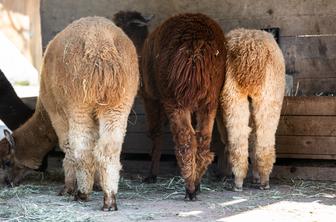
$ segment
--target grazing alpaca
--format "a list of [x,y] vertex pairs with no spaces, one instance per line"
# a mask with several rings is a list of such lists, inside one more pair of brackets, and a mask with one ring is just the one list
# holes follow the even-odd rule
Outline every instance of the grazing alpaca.
[[41,166],[43,159],[49,151],[51,151],[57,144],[57,137],[47,113],[40,101],[37,101],[36,108],[33,116],[11,134],[6,129],[4,132],[5,138],[0,141],[0,159],[5,168],[9,170],[6,181],[10,186],[18,185],[22,178],[31,170],[36,170]]
[[228,33],[227,38],[228,42],[227,71],[224,86],[221,93],[220,104],[222,115],[217,121],[222,139],[228,145],[229,157],[235,179],[234,190],[238,191],[242,190],[243,181],[246,176],[248,168],[248,139],[251,130],[249,126],[249,120],[251,115],[253,134],[252,140],[253,144],[252,155],[254,181],[260,182],[260,189],[269,189],[269,178],[275,159],[275,133],[278,125],[285,89],[285,65],[282,53],[272,35],[264,31],[240,29],[236,29]]
[[[54,136],[50,135],[49,129],[43,132],[38,129],[44,127],[39,125],[43,123],[42,119],[49,119],[42,116],[39,117],[37,116],[43,112],[38,111],[33,119],[35,120],[30,122],[30,124],[36,121],[37,125],[30,127],[25,123],[33,116],[34,110],[29,107],[25,104],[22,101],[16,94],[14,89],[11,84],[7,79],[1,69],[0,72],[0,118],[10,130],[14,131],[15,130],[22,127],[24,123],[26,126],[18,132],[19,134],[16,133],[16,137],[27,136],[30,138],[24,139],[20,139],[16,144],[17,146],[30,147],[24,151],[25,156],[19,155],[25,159],[20,162],[25,162],[30,159],[34,159],[31,161],[37,161],[37,157],[36,153],[40,151],[43,156],[41,156],[41,160],[38,159],[39,165],[34,165],[33,169],[38,170],[45,171],[47,167],[47,159],[46,155],[57,143],[57,138],[54,132]],[[9,143],[5,141],[7,139],[3,139],[0,143],[0,153],[8,151]],[[53,144],[49,145],[49,138],[56,138]],[[21,175],[20,178],[27,173],[14,170]],[[9,139],[10,134],[7,130],[5,134]],[[7,166],[11,162],[7,159]],[[3,158],[6,159],[7,155],[4,155]],[[17,184],[19,181],[17,177],[16,182]],[[29,155],[32,151],[33,155]],[[21,169],[29,169],[25,167]],[[40,140],[43,138],[42,142]],[[46,148],[46,151],[43,149]],[[26,144],[23,142],[27,142]],[[0,158],[2,157],[0,154]]]
[[[219,96],[224,81],[226,50],[224,34],[218,24],[208,17],[201,14],[182,14],[170,18],[153,31],[146,40],[142,52],[141,67],[143,82],[142,94],[144,99],[150,134],[154,144],[153,151],[151,173],[149,179],[154,181],[157,175],[160,158],[160,142],[162,133],[161,128],[165,115],[169,120],[171,129],[176,146],[175,151],[178,163],[181,169],[181,173],[186,182],[186,196],[191,200],[195,199],[197,188],[203,175],[215,156],[210,151],[210,144],[214,120],[216,113]],[[192,124],[192,113],[196,116],[197,123],[195,129]]]
[[138,88],[139,74],[136,50],[133,44],[123,32],[108,19],[97,17],[86,17],[71,23],[50,42],[45,53],[41,77],[40,101],[47,112],[58,137],[61,149],[65,152],[64,169],[66,176],[66,185],[71,189],[74,185],[76,177],[77,189],[76,199],[87,200],[93,185],[95,172],[98,171],[100,184],[104,193],[104,201],[103,210],[117,210],[116,200],[115,196],[118,190],[119,172],[121,168],[120,159],[120,153],[126,129],[128,116]]

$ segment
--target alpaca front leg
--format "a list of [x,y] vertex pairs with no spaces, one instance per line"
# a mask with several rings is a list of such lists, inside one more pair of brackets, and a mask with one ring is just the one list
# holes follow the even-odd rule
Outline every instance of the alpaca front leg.
[[121,170],[120,155],[125,134],[126,130],[128,112],[124,111],[117,112],[111,111],[99,118],[99,123],[100,127],[99,132],[100,137],[94,151],[94,155],[96,161],[100,184],[104,194],[104,197],[102,211],[108,211],[117,210],[116,195],[118,191],[119,171]]
[[73,151],[69,146],[69,141],[67,140],[63,140],[61,147],[61,148],[65,154],[63,161],[64,179],[64,183],[65,183],[63,188],[59,193],[60,197],[66,194],[70,194],[70,195],[74,194],[74,193],[76,189],[76,173],[75,166],[76,168],[75,161]]
[[164,116],[163,109],[161,108],[161,104],[159,100],[156,100],[149,98],[145,95],[143,96],[146,113],[146,115],[148,126],[149,136],[151,139],[153,144],[152,149],[151,158],[151,165],[149,174],[144,180],[144,182],[149,183],[155,183],[157,179],[157,176],[159,172],[159,168],[161,155],[162,137],[162,127]]
[[232,171],[231,167],[229,163],[229,153],[227,145],[227,132],[224,121],[223,120],[223,115],[221,109],[218,109],[216,117],[216,123],[218,132],[223,146],[224,147],[217,151],[218,161],[217,165],[218,169],[217,176],[218,178],[231,177],[232,175]]
[[75,161],[73,151],[70,147],[68,138],[69,136],[69,125],[68,120],[57,112],[55,110],[54,112],[50,111],[49,114],[52,118],[52,124],[55,131],[58,137],[58,140],[60,148],[65,154],[65,158],[63,159],[64,179],[65,184],[58,194],[59,195],[61,196],[66,194],[70,194],[70,195],[74,193],[76,184]]
[[64,181],[65,183],[63,188],[59,193],[60,196],[62,196],[66,194],[70,194],[70,195],[74,193],[76,184],[76,177],[75,168],[75,164],[74,160],[66,156],[68,155],[66,154],[64,159],[63,160],[64,177]]

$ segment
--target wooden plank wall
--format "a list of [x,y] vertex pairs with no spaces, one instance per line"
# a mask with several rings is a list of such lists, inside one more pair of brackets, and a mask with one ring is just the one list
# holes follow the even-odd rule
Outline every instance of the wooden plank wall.
[[320,159],[336,159],[336,97],[286,97],[282,109],[282,114],[277,132],[276,145],[277,143],[277,157],[286,158]]
[[[144,110],[142,98],[137,97],[134,104],[133,108],[133,112],[130,114],[129,119],[127,131],[123,148],[123,153],[140,154],[151,154],[152,142],[148,136],[147,129],[147,122]],[[167,154],[169,155],[174,154],[174,145],[170,131],[168,122],[163,128],[164,137],[163,135],[162,153],[163,155]],[[225,146],[221,143],[216,130],[212,143],[212,150],[217,151]]]
[[73,20],[87,15],[98,15],[110,18],[119,10],[137,10],[145,14],[155,14],[151,30],[164,20],[174,14],[185,12],[199,12],[207,14],[219,22],[225,33],[237,27],[253,28],[257,29],[271,27],[280,27],[280,44],[285,57],[287,68],[287,73],[294,76],[294,86],[299,85],[297,95],[312,95],[323,92],[335,93],[336,89],[336,28],[334,21],[336,14],[336,0],[285,0],[281,1],[275,0],[255,0],[251,1],[241,0],[167,0],[163,1],[151,0],[76,0],[42,0],[41,14],[42,20],[43,46],[45,47],[51,38]]
[[[200,12],[208,15],[219,22],[225,33],[237,27],[253,28],[258,29],[272,27],[280,27],[280,45],[286,59],[287,73],[294,76],[294,86],[299,83],[297,95],[311,95],[322,92],[336,93],[336,27],[333,22],[336,15],[336,0],[307,0],[303,1],[293,0],[270,0],[266,1],[262,0],[247,1],[243,0],[168,0],[164,1],[150,0],[80,0],[76,1],[68,0],[42,0],[41,5],[42,31],[43,44],[44,48],[51,38],[73,20],[84,16],[97,15],[112,18],[113,14],[120,10],[137,10],[146,15],[152,14],[156,15],[150,26],[151,30],[167,18],[175,14],[185,12]],[[318,100],[323,101],[320,107],[316,101],[300,103],[294,100],[300,100],[304,97],[286,99],[288,103],[280,123],[277,140],[282,150],[279,154],[284,157],[295,156],[298,148],[303,156],[310,150],[319,149],[324,152],[328,151],[332,156],[335,151],[331,150],[335,141],[334,120],[327,112],[334,113],[330,110],[335,110],[334,99]],[[146,134],[146,122],[141,101],[137,99],[134,109],[137,115],[131,114],[130,121],[125,143],[125,152],[136,153],[149,153],[152,145]],[[164,148],[166,153],[173,153],[173,144],[167,126],[165,130]],[[221,146],[218,137],[214,136],[215,149]],[[306,110],[310,109],[311,113],[301,114]],[[320,114],[322,108],[326,113]],[[132,123],[136,120],[136,124]]]
[[[327,159],[336,159],[336,97],[285,97],[283,105],[282,112],[276,138],[277,156],[281,158]],[[130,115],[128,128],[123,151],[126,153],[133,153],[148,154],[151,150],[151,141],[148,137],[146,132],[147,126],[146,119],[141,98],[137,98],[134,105],[132,114]],[[173,150],[174,144],[169,130],[169,126],[165,126],[163,130],[164,132],[164,142],[162,148],[162,154],[173,154]],[[224,146],[221,142],[215,129],[212,145],[212,149],[218,153],[222,152]]]

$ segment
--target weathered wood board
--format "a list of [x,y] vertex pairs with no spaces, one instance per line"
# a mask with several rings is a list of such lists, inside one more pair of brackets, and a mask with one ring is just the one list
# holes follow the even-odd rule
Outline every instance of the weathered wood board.
[[[278,157],[285,158],[322,159],[336,159],[336,97],[285,97],[283,104],[282,113],[276,136],[276,149]],[[151,154],[152,143],[148,136],[146,118],[143,107],[142,100],[137,97],[130,116],[128,126],[127,132],[123,146],[123,152],[133,154]],[[174,146],[168,125],[162,127],[164,133],[163,137],[162,154],[174,155]],[[212,143],[212,150],[216,152],[219,156],[223,156],[224,144],[221,143],[215,126]],[[32,107],[37,98],[23,98],[24,102]]]
[[[271,177],[282,179],[299,179],[322,180],[329,180],[336,181],[334,170],[335,166],[326,164],[319,164],[311,166],[311,161],[317,160],[336,160],[336,137],[335,132],[336,102],[336,98],[332,97],[285,97],[278,134],[276,137],[276,146],[277,158],[313,159],[300,164],[296,164],[275,165]],[[150,154],[152,145],[151,141],[147,136],[145,118],[141,100],[138,97],[133,109],[137,114],[135,119],[135,114],[131,114],[128,130],[123,147],[123,156],[144,154],[146,155]],[[216,174],[223,176],[231,176],[231,170],[227,159],[228,154],[223,145],[220,141],[217,130],[215,128],[212,144],[212,148],[217,156],[216,166],[212,165],[212,169],[216,168]],[[123,160],[123,170],[128,173],[134,173],[143,175],[147,175],[150,164],[150,161],[136,158],[138,160]],[[168,126],[166,126],[163,141],[162,151],[163,155],[174,156],[174,146]],[[163,174],[179,174],[179,170],[175,161],[171,160],[167,161],[162,161],[160,165],[160,172]],[[61,157],[51,157],[49,161],[49,168],[61,168]],[[28,99],[31,105],[33,99]]]
[[275,165],[272,172],[271,177],[271,178],[286,179],[293,179],[314,180],[321,180],[336,181],[335,166],[314,166],[316,167],[308,166],[293,166],[289,165],[283,166],[279,166]]
[[326,96],[322,97],[315,96],[311,97],[302,97],[298,96],[296,97],[292,96],[294,97],[285,97],[282,108],[281,115],[286,116],[336,116],[336,97],[330,97]]
[[336,137],[332,137],[316,136],[317,137],[309,136],[277,136],[276,140],[277,146],[277,157],[287,158],[320,159],[336,159]]
[[280,121],[277,132],[277,135],[282,136],[336,136],[336,116],[281,116]]

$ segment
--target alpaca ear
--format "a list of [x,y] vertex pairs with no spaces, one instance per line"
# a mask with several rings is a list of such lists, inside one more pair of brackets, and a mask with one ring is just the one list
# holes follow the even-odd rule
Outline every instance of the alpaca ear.
[[151,15],[141,17],[145,20],[143,21],[138,19],[134,19],[129,22],[129,24],[135,24],[140,27],[147,26],[150,21],[154,18],[154,15],[153,14]]
[[142,21],[138,19],[133,19],[135,20],[132,20],[128,23],[130,24],[134,24],[139,27],[147,26],[147,21]]
[[4,129],[4,133],[5,137],[8,142],[10,146],[10,149],[11,153],[14,152],[15,148],[15,142],[13,137],[11,133],[6,129]]
[[145,19],[146,23],[150,22],[155,16],[154,14],[150,14],[152,15],[144,16],[142,17]]

